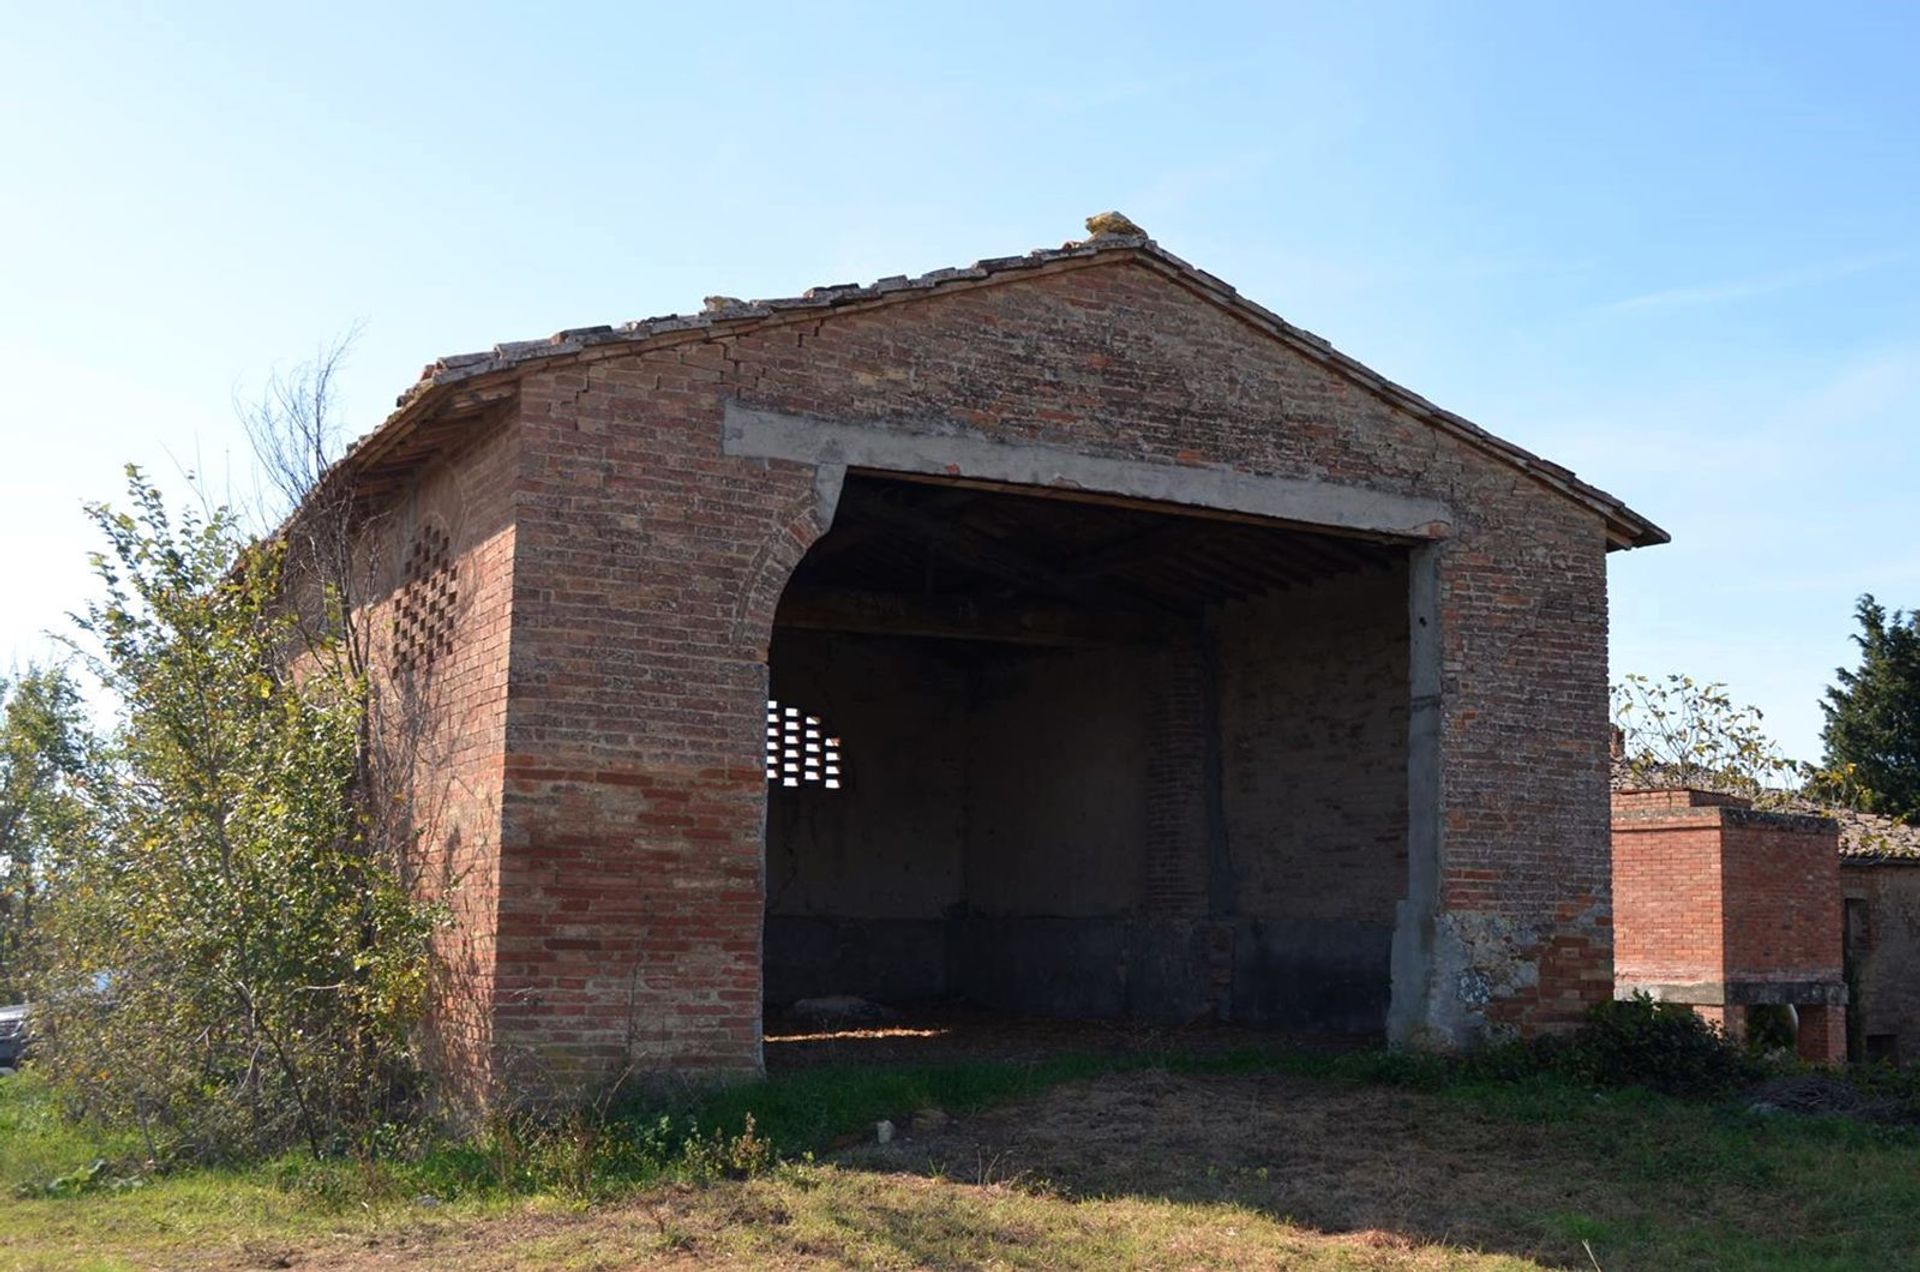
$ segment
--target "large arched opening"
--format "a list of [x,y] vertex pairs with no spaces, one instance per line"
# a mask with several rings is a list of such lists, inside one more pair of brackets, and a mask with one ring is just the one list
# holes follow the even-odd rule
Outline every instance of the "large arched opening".
[[1409,892],[1409,548],[1404,542],[1302,529],[1256,518],[1029,488],[856,472],[847,476],[831,526],[794,570],[777,608],[769,657],[764,988],[770,1019],[809,999],[857,998],[910,1016],[955,1005],[1014,1016],[1183,1023],[1203,1019],[1322,1034],[1377,1035],[1386,1030],[1396,909]]

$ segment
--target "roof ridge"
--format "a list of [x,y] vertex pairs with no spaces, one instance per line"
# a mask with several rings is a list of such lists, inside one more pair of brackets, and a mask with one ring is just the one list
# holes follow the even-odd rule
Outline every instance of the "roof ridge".
[[429,396],[481,378],[507,375],[532,362],[575,356],[610,345],[635,345],[679,334],[730,333],[789,314],[819,313],[1013,275],[1055,265],[1107,256],[1144,260],[1171,279],[1287,343],[1379,397],[1511,465],[1549,487],[1599,513],[1607,523],[1609,546],[1647,546],[1670,541],[1667,533],[1614,496],[1578,478],[1572,470],[1548,460],[1422,397],[1244,295],[1229,283],[1171,253],[1123,215],[1109,212],[1088,218],[1090,237],[1020,255],[983,258],[968,266],[939,268],[916,276],[892,275],[867,284],[841,283],[813,286],[798,296],[747,300],[721,296],[707,297],[698,313],[664,315],[622,323],[564,329],[544,338],[500,343],[490,350],[444,356],[424,367],[418,381],[396,399],[396,408],[378,428],[354,442],[339,462],[341,467],[364,458]]
[[442,356],[424,367],[419,381],[396,399],[396,407],[405,407],[424,387],[450,383],[535,358],[552,357],[598,345],[633,342],[658,336],[765,318],[781,312],[830,308],[877,299],[907,291],[924,291],[958,281],[981,281],[991,276],[1063,261],[1088,258],[1105,251],[1151,249],[1171,262],[1192,269],[1144,235],[1099,235],[1054,249],[1036,249],[1023,255],[983,258],[968,266],[938,268],[917,276],[893,275],[864,284],[847,283],[812,286],[797,296],[743,300],[715,295],[699,313],[661,315],[618,324],[563,329],[547,337],[498,343],[488,350]]

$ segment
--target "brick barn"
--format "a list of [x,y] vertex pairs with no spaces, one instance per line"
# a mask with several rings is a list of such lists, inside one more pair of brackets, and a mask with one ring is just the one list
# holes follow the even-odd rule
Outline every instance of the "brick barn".
[[1667,538],[1612,497],[1377,375],[1106,214],[1067,247],[769,302],[711,298],[701,314],[579,330],[439,361],[341,465],[376,518],[394,667],[432,684],[442,751],[422,776],[427,842],[456,914],[465,1073],[497,1085],[526,1057],[549,1083],[585,1085],[614,1072],[749,1073],[762,1067],[763,1009],[804,996],[846,993],[894,1003],[958,998],[1005,1013],[1182,1021],[1205,1017],[1443,1047],[1563,1026],[1613,991],[1609,853],[1606,553]]

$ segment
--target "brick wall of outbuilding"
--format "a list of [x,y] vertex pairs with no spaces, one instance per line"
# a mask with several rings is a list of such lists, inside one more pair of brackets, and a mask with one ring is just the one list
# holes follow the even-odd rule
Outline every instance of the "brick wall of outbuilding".
[[1836,827],[1820,818],[1779,819],[1729,810],[1723,844],[1726,966],[1729,977],[1750,981],[1836,981],[1843,978],[1842,899]]
[[1622,987],[1718,983],[1723,979],[1726,957],[1722,902],[1721,831],[1718,809],[1695,810],[1669,800],[1665,791],[1652,800],[1633,794],[1616,795],[1612,837],[1615,975]]
[[1829,819],[1753,810],[1743,799],[1695,790],[1620,791],[1613,798],[1613,857],[1616,989],[1689,1004],[1736,1038],[1743,1034],[1746,1007],[1763,1003],[1793,1004],[1799,1014],[1802,1055],[1814,1061],[1846,1058],[1841,895],[1837,825]]
[[1857,1040],[1865,1056],[1911,1064],[1920,1060],[1920,955],[1920,860],[1905,858],[1878,860],[1863,858],[1842,862],[1841,877],[1843,897],[1857,905],[1848,928],[1855,998]]

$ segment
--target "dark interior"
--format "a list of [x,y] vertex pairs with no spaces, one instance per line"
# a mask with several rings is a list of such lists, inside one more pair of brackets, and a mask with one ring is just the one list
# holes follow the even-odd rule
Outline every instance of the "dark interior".
[[852,995],[896,1006],[957,1001],[1013,1014],[1174,1022],[1210,1018],[1291,1029],[1377,1034],[1385,1025],[1391,928],[1407,876],[1407,556],[1402,546],[1219,516],[1013,490],[850,474],[832,525],[793,574],[778,611],[770,661],[765,992],[771,1010],[808,997]]

